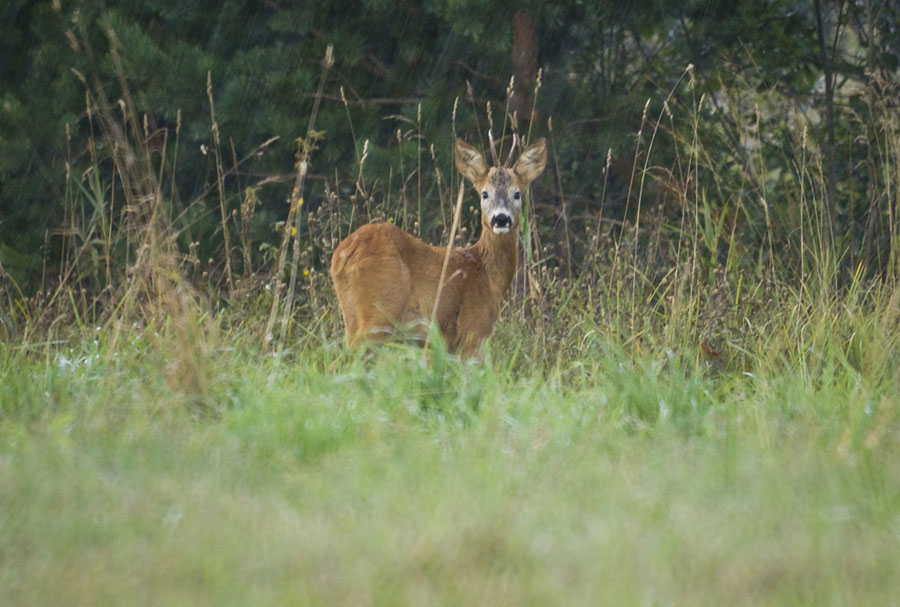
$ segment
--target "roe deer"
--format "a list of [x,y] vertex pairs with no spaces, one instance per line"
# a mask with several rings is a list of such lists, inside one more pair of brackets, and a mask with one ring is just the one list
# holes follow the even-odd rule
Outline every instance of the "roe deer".
[[342,313],[349,346],[365,341],[389,340],[397,327],[409,324],[418,335],[424,335],[424,328],[432,316],[444,338],[449,351],[467,358],[476,355],[485,339],[490,336],[499,313],[501,300],[516,272],[518,250],[517,233],[523,190],[544,171],[546,163],[546,141],[542,138],[523,151],[514,167],[509,167],[515,145],[515,136],[509,157],[503,166],[499,165],[492,138],[490,142],[495,166],[489,168],[479,150],[460,139],[455,141],[454,152],[457,170],[480,192],[482,229],[480,238],[474,246],[452,249],[435,311],[446,248],[427,244],[390,223],[365,224],[343,240],[334,251],[330,271]]

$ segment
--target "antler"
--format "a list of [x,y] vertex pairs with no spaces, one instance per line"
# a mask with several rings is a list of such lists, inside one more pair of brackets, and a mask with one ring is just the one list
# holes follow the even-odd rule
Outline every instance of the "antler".
[[495,166],[500,166],[494,141],[490,128],[488,133],[489,139],[489,144],[493,162]]
[[517,137],[515,133],[512,136],[512,144],[510,149],[509,154],[504,165],[504,169],[509,167],[516,147],[517,141]]

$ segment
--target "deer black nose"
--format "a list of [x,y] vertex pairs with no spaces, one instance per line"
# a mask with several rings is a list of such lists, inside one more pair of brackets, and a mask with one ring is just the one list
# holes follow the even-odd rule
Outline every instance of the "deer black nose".
[[492,217],[490,222],[492,228],[510,228],[512,225],[512,218],[508,215],[504,213],[498,213]]

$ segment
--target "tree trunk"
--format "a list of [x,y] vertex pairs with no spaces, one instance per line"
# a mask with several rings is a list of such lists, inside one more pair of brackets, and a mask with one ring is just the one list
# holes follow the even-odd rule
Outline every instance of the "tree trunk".
[[[513,15],[513,35],[512,58],[513,72],[515,81],[513,95],[510,101],[510,112],[515,112],[520,122],[530,120],[533,108],[533,91],[535,84],[537,72],[538,37],[536,28],[530,14],[518,9]],[[528,128],[522,128],[523,133]]]
[[834,93],[835,95],[835,77],[833,63],[840,28],[841,18],[843,11],[843,0],[840,4],[838,17],[834,32],[834,40],[830,50],[825,28],[825,17],[822,12],[821,0],[815,0],[814,4],[819,45],[820,57],[824,78],[825,92],[825,168],[826,186],[823,213],[824,224],[822,232],[822,248],[830,255],[834,256],[834,224],[836,204],[837,184],[836,149]]

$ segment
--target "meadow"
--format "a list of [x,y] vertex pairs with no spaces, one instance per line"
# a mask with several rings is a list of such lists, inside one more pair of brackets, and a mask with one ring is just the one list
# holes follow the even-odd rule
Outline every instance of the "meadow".
[[527,321],[505,317],[482,362],[459,362],[434,345],[428,362],[411,346],[385,346],[370,359],[355,353],[328,370],[341,345],[314,339],[278,356],[263,353],[238,330],[222,328],[215,318],[196,319],[200,338],[174,323],[121,330],[112,344],[108,333],[87,328],[84,340],[4,347],[0,366],[2,414],[0,602],[11,605],[482,604],[582,604],[889,605],[898,595],[900,507],[897,424],[896,298],[890,314],[847,310],[808,319],[803,327],[812,333],[851,332],[861,360],[851,361],[854,345],[825,337],[755,355],[740,374],[719,373],[690,353],[650,344],[637,353],[625,349],[582,309],[545,331],[552,334],[578,324],[553,355],[535,344]]
[[[433,339],[426,349],[391,343],[371,352],[346,351],[324,260],[350,225],[386,218],[425,233],[421,198],[376,186],[365,168],[366,146],[359,141],[358,178],[348,197],[332,183],[316,206],[302,201],[304,168],[299,168],[281,244],[255,272],[236,268],[256,250],[241,218],[253,211],[253,192],[224,192],[227,167],[215,149],[220,172],[210,195],[221,207],[221,263],[203,264],[165,193],[171,168],[148,148],[138,114],[97,114],[115,176],[107,184],[96,170],[67,194],[78,239],[55,284],[28,298],[5,282],[0,367],[0,603],[12,605],[394,605],[399,604],[890,605],[900,596],[900,297],[895,259],[880,276],[846,263],[849,252],[825,236],[820,197],[825,179],[816,149],[803,147],[793,211],[775,219],[749,188],[717,207],[714,188],[700,188],[701,170],[723,181],[731,178],[697,134],[703,100],[685,114],[686,128],[667,132],[647,118],[632,165],[634,209],[616,224],[597,213],[552,246],[537,201],[525,209],[522,270],[481,360],[460,361]],[[661,182],[678,193],[678,213],[650,198],[649,179],[661,175],[652,161],[656,134],[682,153]],[[430,187],[446,227],[454,183],[435,169]],[[315,163],[313,122],[297,157]],[[759,238],[736,238],[747,223]],[[886,229],[895,236],[900,225],[892,215]]]

